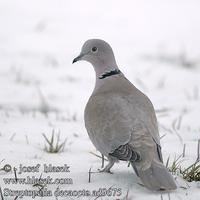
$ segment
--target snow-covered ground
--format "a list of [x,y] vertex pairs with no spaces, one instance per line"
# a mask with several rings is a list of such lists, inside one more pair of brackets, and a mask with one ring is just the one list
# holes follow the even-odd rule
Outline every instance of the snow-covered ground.
[[[89,152],[97,153],[90,141],[84,128],[83,115],[84,107],[94,87],[94,73],[92,68],[87,62],[81,62],[75,65],[71,64],[74,57],[78,55],[83,42],[90,38],[100,38],[109,42],[113,48],[118,64],[123,72],[136,86],[150,97],[156,110],[160,128],[160,135],[164,136],[161,140],[164,159],[166,161],[169,155],[172,159],[182,153],[184,143],[186,147],[183,165],[187,166],[197,159],[197,142],[200,137],[200,123],[199,119],[200,103],[200,0],[168,0],[161,1],[157,0],[123,1],[109,0],[83,0],[0,0],[0,154],[0,168],[7,164],[17,168],[17,178],[23,178],[34,175],[39,178],[44,164],[59,166],[66,164],[71,167],[69,172],[43,174],[42,177],[50,176],[54,178],[69,178],[73,179],[73,184],[59,185],[61,190],[97,190],[101,188],[117,188],[123,193],[119,196],[101,198],[105,199],[135,199],[140,200],[147,199],[151,200],[162,199],[186,199],[195,200],[200,198],[200,183],[189,183],[187,189],[180,188],[176,191],[169,194],[152,192],[139,185],[138,180],[131,167],[127,168],[127,163],[121,162],[113,167],[114,174],[92,173],[90,184],[88,180],[88,172],[90,168],[94,171],[101,167],[101,160]],[[64,152],[56,154],[50,154],[44,151],[45,142],[42,132],[50,138],[52,131],[60,132],[61,142],[67,138]],[[14,172],[5,173],[2,169],[0,173],[0,184],[3,194],[5,187],[14,190],[39,189],[31,185],[5,184],[3,178],[14,178]],[[40,172],[18,174],[20,163],[24,166],[34,166],[41,163]],[[58,185],[46,185],[49,190],[55,191]],[[76,199],[78,197],[69,197],[63,198],[58,196],[57,199]],[[54,196],[46,198],[36,197],[38,199],[56,199]],[[79,199],[95,199],[95,197],[79,197]],[[4,198],[13,200],[14,196]],[[27,196],[23,199],[32,199]]]

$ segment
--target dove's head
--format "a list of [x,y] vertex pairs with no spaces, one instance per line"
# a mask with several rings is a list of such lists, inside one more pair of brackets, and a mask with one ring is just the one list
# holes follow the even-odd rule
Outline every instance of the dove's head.
[[106,42],[102,40],[98,39],[89,39],[91,40],[87,40],[82,47],[80,55],[76,57],[73,61],[73,63],[78,62],[76,61],[84,60],[89,62],[93,65],[97,75],[99,76],[100,75],[113,70],[118,69],[115,59],[113,51],[110,45]]

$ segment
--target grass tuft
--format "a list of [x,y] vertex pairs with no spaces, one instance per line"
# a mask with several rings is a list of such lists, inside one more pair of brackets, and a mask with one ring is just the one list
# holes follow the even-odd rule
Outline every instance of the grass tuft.
[[60,142],[60,133],[59,131],[56,137],[56,140],[55,137],[55,131],[53,128],[51,138],[47,138],[47,137],[44,133],[42,134],[45,139],[45,140],[47,144],[45,146],[44,150],[49,153],[58,153],[63,151],[65,146],[66,141],[67,139],[64,140],[64,142]]
[[200,163],[199,161],[195,162],[186,168],[182,169],[184,168],[181,166],[182,161],[183,163],[182,155],[181,155],[177,158],[175,158],[170,167],[169,164],[170,157],[168,157],[166,164],[166,166],[173,175],[177,175],[182,177],[185,180],[189,182],[196,181],[194,182],[200,181]]
[[180,171],[180,172],[183,177],[183,179],[187,180],[188,182],[197,181],[195,182],[200,181],[200,162],[195,162],[185,169]]
[[175,157],[170,167],[169,165],[170,157],[168,157],[166,164],[166,166],[172,174],[176,175],[180,175],[181,170],[181,166],[180,163],[183,162],[182,157],[182,155],[178,156],[178,158]]

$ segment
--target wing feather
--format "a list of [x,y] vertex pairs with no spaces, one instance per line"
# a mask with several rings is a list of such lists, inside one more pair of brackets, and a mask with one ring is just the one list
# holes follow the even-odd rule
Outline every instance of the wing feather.
[[124,144],[126,145],[122,145],[117,148],[114,152],[109,154],[111,156],[118,158],[120,160],[127,161],[136,162],[141,160],[141,158],[138,152],[136,152],[133,148],[133,147],[128,144]]

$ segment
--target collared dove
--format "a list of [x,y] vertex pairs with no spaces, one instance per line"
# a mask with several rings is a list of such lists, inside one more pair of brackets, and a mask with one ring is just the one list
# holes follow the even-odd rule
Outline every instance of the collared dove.
[[73,63],[80,60],[84,60],[90,62],[93,66],[96,73],[96,81],[94,90],[86,106],[84,116],[85,124],[89,137],[96,148],[99,151],[108,158],[109,162],[107,166],[101,171],[109,172],[115,162],[121,160],[130,162],[136,174],[147,188],[151,190],[173,190],[177,188],[176,184],[172,176],[163,164],[158,127],[154,108],[149,98],[135,87],[123,74],[118,67],[111,46],[103,40],[97,39],[92,39],[85,42],[82,48],[80,55],[73,60]]

